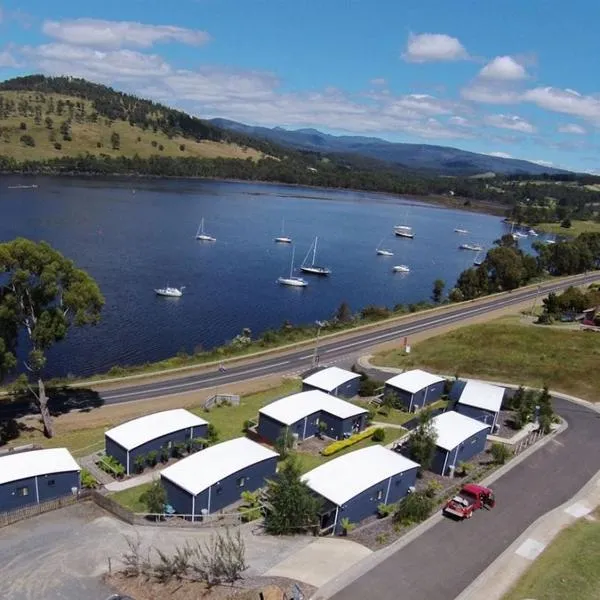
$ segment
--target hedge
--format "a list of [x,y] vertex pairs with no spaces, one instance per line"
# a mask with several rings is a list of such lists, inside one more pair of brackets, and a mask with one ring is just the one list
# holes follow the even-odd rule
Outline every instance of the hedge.
[[376,428],[371,427],[346,439],[336,441],[324,448],[320,453],[324,456],[328,456],[338,452],[359,442],[369,438],[372,436]]

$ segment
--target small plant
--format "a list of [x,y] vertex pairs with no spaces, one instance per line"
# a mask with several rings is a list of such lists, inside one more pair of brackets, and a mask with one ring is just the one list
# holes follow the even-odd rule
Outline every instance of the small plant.
[[209,445],[211,445],[217,442],[219,438],[219,434],[215,426],[211,423],[207,424],[206,439],[208,441]]
[[456,474],[461,477],[466,477],[474,470],[475,466],[473,463],[460,461],[456,470]]
[[323,421],[319,421],[318,428],[318,433],[320,438],[323,439],[324,435],[325,435],[328,429],[328,427],[327,423]]
[[98,482],[93,476],[87,469],[83,468],[80,473],[81,481],[81,486],[85,489],[94,489],[98,487]]
[[147,461],[150,466],[154,467],[157,463],[158,457],[158,452],[155,450],[153,450],[147,453]]
[[433,479],[428,482],[426,487],[424,491],[425,495],[429,498],[434,498],[443,489],[443,485],[435,479]]
[[392,514],[393,514],[396,509],[396,505],[394,504],[388,504],[380,503],[377,508],[378,515],[380,518],[384,518]]
[[168,446],[163,446],[160,451],[160,459],[163,464],[167,462],[169,462],[168,461],[170,457],[170,450]]
[[372,441],[377,442],[382,442],[385,440],[386,434],[385,429],[381,428],[376,428],[371,437]]
[[173,456],[176,458],[180,458],[184,456],[185,452],[185,443],[183,442],[176,442],[173,446]]
[[164,507],[167,502],[167,498],[166,491],[158,478],[157,480],[153,481],[149,488],[141,494],[139,498],[142,503],[146,505],[149,513],[158,514],[162,514],[164,511]]
[[500,442],[494,442],[491,447],[490,452],[492,456],[495,463],[499,465],[505,464],[512,454],[512,451],[504,444]]
[[294,445],[294,438],[292,433],[286,428],[279,437],[275,440],[274,447],[276,451],[280,454],[281,459],[286,459]]
[[146,459],[145,455],[141,455],[137,456],[134,462],[135,469],[136,473],[141,473],[143,472],[146,465]]
[[343,531],[343,535],[346,536],[350,533],[356,528],[356,524],[352,523],[347,517],[345,517],[341,519],[340,524],[342,528]]
[[389,538],[389,534],[387,533],[381,533],[376,536],[376,541],[379,545],[383,545],[387,542]]
[[254,425],[255,424],[253,420],[248,419],[244,421],[243,426],[243,432],[246,433],[251,429]]
[[377,414],[377,410],[373,407],[369,407],[368,412],[368,414],[366,420],[366,424],[369,425],[375,420]]
[[102,470],[118,479],[122,478],[125,474],[125,468],[117,459],[109,455],[103,457],[96,463]]
[[62,144],[59,142],[55,142],[53,145],[56,150],[61,150],[62,148]]
[[241,518],[243,522],[250,522],[259,519],[262,514],[260,503],[260,492],[258,491],[253,492],[247,491],[241,492],[241,498],[243,502],[242,506],[238,509],[241,514],[242,512]]

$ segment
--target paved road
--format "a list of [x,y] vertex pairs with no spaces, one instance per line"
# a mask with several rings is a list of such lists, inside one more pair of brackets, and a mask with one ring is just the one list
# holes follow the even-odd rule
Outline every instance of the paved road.
[[[312,365],[313,349],[305,348],[301,350],[276,357],[255,361],[252,365],[232,366],[224,373],[214,371],[182,377],[169,381],[131,386],[117,390],[99,392],[105,404],[119,403],[187,392],[219,386],[261,376],[308,369]],[[417,319],[408,324],[395,324],[383,330],[373,331],[329,342],[323,341],[319,348],[319,356],[321,364],[351,354],[357,354],[375,345],[412,335],[434,328],[463,321],[467,319],[529,300],[533,300],[540,293],[535,290],[516,291],[504,294],[482,305],[461,305],[435,316],[428,315]],[[570,284],[585,284],[599,279],[598,273],[579,276],[571,280]],[[551,291],[560,290],[565,287],[565,283],[549,283],[541,286],[540,291],[546,294]]]
[[512,543],[537,518],[567,501],[600,469],[600,414],[589,409],[555,398],[555,408],[569,423],[569,428],[494,483],[498,505],[491,511],[476,514],[473,519],[460,523],[446,518],[335,595],[332,600],[362,600],[367,597],[382,600],[450,600],[456,597]]

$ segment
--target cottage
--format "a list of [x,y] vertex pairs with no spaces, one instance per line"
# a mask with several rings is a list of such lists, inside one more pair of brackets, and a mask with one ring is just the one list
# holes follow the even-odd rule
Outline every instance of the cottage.
[[504,399],[505,389],[501,387],[473,380],[469,380],[465,382],[457,381],[454,385],[450,396],[452,400],[456,400],[455,410],[459,413],[477,420],[491,426],[491,432],[495,430],[499,413]]
[[285,431],[289,431],[301,441],[321,433],[333,439],[342,439],[352,434],[363,430],[368,414],[367,410],[318,390],[313,390],[294,394],[276,401],[259,410],[259,419],[257,431],[261,438],[273,444]]
[[410,412],[415,411],[425,406],[438,400],[444,392],[444,387],[445,381],[443,378],[418,369],[414,369],[400,374],[393,377],[385,382],[384,395],[394,397],[395,402]]
[[436,448],[431,470],[436,473],[443,475],[452,474],[460,462],[466,462],[474,456],[482,452],[485,448],[486,440],[491,426],[454,411],[449,411],[436,416],[432,420],[432,424],[437,435]]
[[77,493],[80,487],[80,467],[66,448],[56,448],[13,453],[0,457],[0,512],[6,512],[26,506],[41,503]]
[[254,491],[264,486],[266,480],[275,476],[278,456],[276,452],[246,438],[242,437],[220,443],[190,456],[163,470],[160,474],[162,484],[166,491],[169,504],[175,509],[176,513],[188,516],[192,519],[215,513],[239,500],[243,491]]
[[140,456],[145,456],[151,451],[159,451],[164,447],[171,449],[174,444],[182,443],[195,438],[204,438],[206,435],[208,423],[203,419],[182,408],[150,414],[127,422],[105,432],[105,452],[119,461],[125,468],[127,476],[132,473],[134,469],[136,458]]
[[349,371],[334,366],[320,370],[303,379],[303,391],[307,391],[317,389],[337,397],[346,398],[352,398],[358,394],[360,383],[360,374]]
[[396,503],[404,497],[415,484],[419,464],[397,453],[378,445],[374,445],[346,454],[317,467],[304,475],[303,479],[315,494],[324,499],[321,511],[321,530],[330,530],[334,534],[342,531],[341,520],[347,517],[352,524],[359,522],[377,512],[378,505]]

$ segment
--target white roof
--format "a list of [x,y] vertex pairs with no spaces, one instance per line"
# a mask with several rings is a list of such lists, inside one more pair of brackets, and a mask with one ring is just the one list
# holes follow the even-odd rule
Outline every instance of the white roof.
[[418,369],[410,370],[395,376],[385,382],[387,384],[397,388],[411,393],[415,393],[433,384],[443,381],[443,378]]
[[436,446],[448,450],[452,450],[471,436],[485,429],[489,429],[489,426],[479,421],[460,414],[454,411],[448,411],[433,417],[432,424],[437,434]]
[[316,387],[327,392],[331,392],[340,386],[356,378],[360,378],[360,374],[345,370],[335,366],[333,367],[326,368],[314,373],[303,380],[303,383]]
[[473,380],[468,380],[464,388],[458,401],[459,403],[491,411],[496,413],[500,411],[505,390],[501,387]]
[[286,425],[290,425],[312,414],[323,411],[342,419],[352,417],[369,412],[363,408],[330,395],[318,390],[312,390],[291,395],[276,401],[260,409],[258,414],[263,414]]
[[2,484],[36,476],[73,471],[81,471],[80,467],[66,448],[53,448],[31,451],[21,452],[7,455],[0,457],[0,484]]
[[380,445],[373,445],[344,455],[328,462],[304,474],[303,479],[312,490],[339,506],[347,502],[365,490],[399,473],[418,467],[418,463]]
[[269,458],[279,456],[277,453],[245,437],[241,437],[214,445],[185,458],[161,471],[161,476],[164,477],[191,494],[196,495],[225,478],[239,471]]
[[180,408],[155,413],[137,418],[122,424],[105,432],[105,435],[127,450],[131,450],[143,444],[158,438],[175,432],[184,429],[207,424],[205,420],[184,409]]

